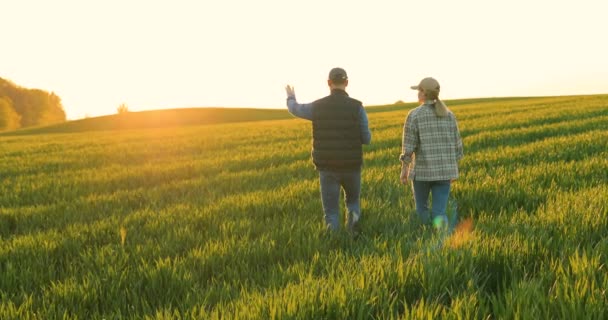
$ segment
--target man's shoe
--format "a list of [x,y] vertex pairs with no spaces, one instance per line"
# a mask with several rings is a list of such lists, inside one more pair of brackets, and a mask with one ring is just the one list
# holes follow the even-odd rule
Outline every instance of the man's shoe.
[[359,235],[360,231],[360,224],[359,226],[360,218],[360,214],[357,212],[348,212],[347,229],[353,236],[355,236]]

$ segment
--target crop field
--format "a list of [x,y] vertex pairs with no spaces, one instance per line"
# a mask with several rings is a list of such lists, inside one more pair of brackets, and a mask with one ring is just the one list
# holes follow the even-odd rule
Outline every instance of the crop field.
[[452,186],[461,224],[449,238],[416,223],[411,188],[399,184],[401,136],[404,118],[414,104],[368,107],[372,144],[365,147],[362,192],[363,236],[353,240],[344,230],[336,235],[325,235],[317,174],[310,159],[311,123],[279,114],[274,120],[125,130],[85,131],[81,125],[76,132],[55,128],[46,132],[44,128],[18,134],[0,135],[0,319],[249,319],[431,319],[435,318],[468,319],[522,318],[527,319],[608,319],[608,95],[583,96],[468,100],[446,102],[456,115],[465,146],[460,179]]

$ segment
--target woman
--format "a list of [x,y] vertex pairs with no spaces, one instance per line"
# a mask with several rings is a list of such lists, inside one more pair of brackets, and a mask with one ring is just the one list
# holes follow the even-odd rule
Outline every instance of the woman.
[[[432,221],[437,225],[447,227],[448,221],[446,211],[451,182],[458,178],[458,162],[463,156],[463,146],[456,119],[454,115],[439,98],[440,87],[438,81],[431,77],[422,79],[419,85],[410,87],[418,92],[418,99],[421,105],[409,112],[404,125],[401,157],[402,167],[400,179],[403,184],[412,181],[416,210],[418,215],[424,224],[428,224]],[[429,215],[428,199],[432,193],[432,209]]]

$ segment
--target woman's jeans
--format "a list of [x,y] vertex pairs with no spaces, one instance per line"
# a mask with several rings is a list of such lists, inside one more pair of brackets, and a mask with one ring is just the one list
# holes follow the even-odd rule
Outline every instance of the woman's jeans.
[[[417,213],[423,224],[428,224],[439,216],[444,222],[448,221],[446,213],[451,183],[449,180],[439,181],[418,181],[414,180],[412,183],[416,209]],[[429,202],[429,194],[432,194],[432,207],[430,211],[428,206]]]

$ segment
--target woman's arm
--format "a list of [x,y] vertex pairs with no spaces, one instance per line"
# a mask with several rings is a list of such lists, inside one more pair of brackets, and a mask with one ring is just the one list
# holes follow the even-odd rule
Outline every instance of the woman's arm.
[[459,130],[457,122],[455,116],[454,119],[455,124],[454,129],[454,133],[456,141],[456,145],[457,159],[458,160],[462,159],[464,155],[463,147],[463,143]]
[[404,124],[402,142],[402,152],[400,156],[400,160],[402,163],[402,167],[401,171],[400,180],[403,184],[407,183],[409,176],[409,166],[412,161],[412,157],[417,147],[418,139],[418,132],[417,123],[414,115],[411,110]]
[[402,142],[402,152],[400,156],[400,159],[404,165],[409,165],[412,161],[412,156],[417,147],[418,139],[417,140],[418,132],[417,123],[413,112],[410,112],[404,124]]

